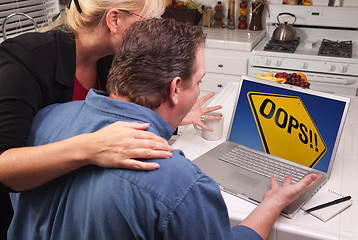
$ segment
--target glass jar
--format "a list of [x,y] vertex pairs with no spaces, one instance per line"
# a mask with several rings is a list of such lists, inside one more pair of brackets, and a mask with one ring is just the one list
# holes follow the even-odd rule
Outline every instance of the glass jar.
[[252,4],[252,16],[250,24],[249,29],[255,31],[259,31],[263,29],[262,26],[262,17],[264,10],[264,1],[253,1]]

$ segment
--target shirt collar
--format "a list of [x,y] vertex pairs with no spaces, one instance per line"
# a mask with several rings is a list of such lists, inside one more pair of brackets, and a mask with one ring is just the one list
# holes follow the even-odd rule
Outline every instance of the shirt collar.
[[157,134],[167,140],[171,138],[173,131],[172,127],[158,114],[152,110],[134,103],[118,100],[112,99],[108,97],[108,93],[99,90],[91,89],[88,94],[85,100],[85,104],[90,108],[92,108],[105,114],[109,114],[113,116],[113,117],[118,116],[119,119],[126,118],[132,122],[150,123],[150,127],[147,130]]

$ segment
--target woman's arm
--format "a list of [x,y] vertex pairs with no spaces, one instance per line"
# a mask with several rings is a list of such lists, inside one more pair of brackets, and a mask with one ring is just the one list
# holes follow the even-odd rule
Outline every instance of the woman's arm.
[[[0,182],[15,191],[24,191],[44,184],[56,178],[86,165],[93,164],[110,168],[124,168],[142,170],[153,170],[159,168],[158,164],[135,160],[133,158],[169,158],[173,149],[165,140],[152,133],[143,130],[148,128],[149,124],[117,122],[96,132],[77,136],[58,142],[40,146],[12,148],[4,152],[0,156]],[[213,93],[204,97],[197,102],[186,118],[188,120],[183,124],[189,124],[194,123],[205,127],[200,120],[202,114],[222,108],[218,106],[207,108],[200,108],[204,103],[214,95]]]
[[[70,101],[73,93],[72,85],[68,83],[67,79],[74,79],[75,69],[71,67],[75,62],[71,62],[71,58],[63,62],[59,69],[64,71],[58,71],[56,61],[60,61],[66,54],[56,54],[56,43],[51,34],[37,34],[33,33],[10,40],[0,45],[0,154],[0,182],[15,191],[27,190],[45,183],[57,177],[89,164],[94,164],[105,167],[114,167],[133,168],[143,170],[149,170],[158,168],[158,166],[147,162],[133,160],[133,158],[166,158],[170,156],[172,148],[166,141],[149,132],[143,130],[148,128],[148,124],[141,124],[115,123],[97,132],[78,136],[59,142],[37,147],[25,147],[27,137],[33,118],[39,109],[52,103]],[[67,49],[66,56],[71,55],[68,51],[74,51],[74,45],[69,40],[69,44],[59,43],[62,47]]]
[[167,158],[171,157],[172,147],[163,139],[150,132],[144,131],[150,124],[116,122],[96,132],[92,133],[79,135],[62,141],[41,146],[31,147],[12,148],[4,152],[0,156],[0,181],[14,191],[24,191],[41,185],[67,173],[86,165],[93,164],[104,167],[115,168],[125,168],[143,170],[153,170],[159,168],[158,164],[135,160],[132,158]]
[[[150,124],[116,122],[96,132],[92,133],[79,135],[62,141],[41,146],[12,148],[4,152],[0,156],[0,182],[15,191],[24,191],[44,184],[58,177],[84,166],[91,164],[111,168],[124,168],[142,170],[153,170],[159,168],[158,164],[135,160],[133,158],[169,158],[173,149],[165,140],[152,133],[143,130],[148,128]],[[184,124],[189,124],[194,123],[203,125],[200,119],[202,114],[222,108],[218,106],[207,108],[200,107],[215,94],[211,93],[199,100],[188,115]]]
[[[62,95],[61,101],[68,99],[63,88],[66,85],[57,86],[57,82],[51,80],[56,69],[52,63],[56,57],[53,44],[47,44],[52,38],[43,34],[37,34],[40,40],[32,41],[26,48],[21,45],[21,41],[0,45],[0,154],[0,182],[15,191],[23,191],[43,184],[57,177],[89,164],[94,164],[105,167],[113,167],[132,168],[144,170],[155,169],[159,167],[146,162],[133,160],[133,158],[166,158],[171,156],[172,147],[164,140],[144,130],[149,125],[129,125],[113,124],[97,132],[78,136],[59,142],[37,147],[25,147],[26,137],[33,118],[38,109],[57,101],[56,97]],[[214,109],[201,109],[202,104],[214,95],[213,94],[197,102],[199,103],[192,109],[197,113],[194,118],[190,114],[187,123],[202,124],[200,120],[203,113],[214,110]],[[65,79],[71,79],[72,73],[67,68]],[[36,59],[40,59],[47,65],[38,64]],[[34,45],[40,45],[43,51],[39,52],[39,47],[30,47]],[[60,95],[57,89],[62,89]],[[36,54],[31,50],[36,49]],[[106,131],[112,133],[106,135]],[[42,45],[42,41],[47,43]]]

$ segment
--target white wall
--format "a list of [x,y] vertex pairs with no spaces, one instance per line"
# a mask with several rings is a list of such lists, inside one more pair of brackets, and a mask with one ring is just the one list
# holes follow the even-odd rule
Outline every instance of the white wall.
[[358,1],[356,0],[342,0],[343,2],[343,6],[348,7],[352,6],[354,7],[358,7]]

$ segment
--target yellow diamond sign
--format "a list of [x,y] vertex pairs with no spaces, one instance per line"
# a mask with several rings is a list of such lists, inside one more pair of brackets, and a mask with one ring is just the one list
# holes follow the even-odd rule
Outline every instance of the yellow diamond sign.
[[325,153],[327,149],[322,137],[305,106],[300,98],[291,96],[264,93],[254,92],[248,92],[248,97],[250,104],[262,142],[264,148],[267,153],[310,167],[314,167]]

